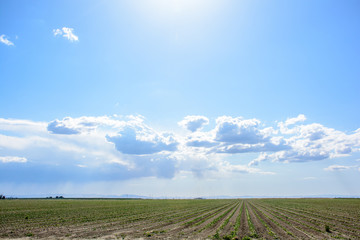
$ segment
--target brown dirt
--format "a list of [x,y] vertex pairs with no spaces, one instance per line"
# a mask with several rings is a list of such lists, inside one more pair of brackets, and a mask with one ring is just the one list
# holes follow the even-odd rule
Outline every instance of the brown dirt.
[[[357,227],[358,222],[354,225],[349,221],[337,221],[335,216],[326,215],[323,219],[320,212],[312,212],[311,209],[301,209],[286,207],[282,205],[274,207],[255,200],[244,200],[244,207],[242,212],[240,211],[242,203],[237,202],[212,208],[187,209],[177,212],[157,213],[149,214],[141,219],[141,214],[134,216],[133,222],[125,222],[124,218],[110,219],[67,226],[49,227],[45,228],[37,227],[33,224],[19,225],[15,223],[9,228],[0,228],[3,237],[6,232],[12,237],[20,237],[19,239],[41,238],[46,239],[62,239],[66,240],[75,238],[80,239],[87,239],[94,238],[103,240],[108,239],[190,239],[208,239],[215,234],[218,229],[231,214],[235,210],[234,215],[230,218],[228,223],[220,233],[221,236],[229,235],[233,231],[236,220],[240,214],[240,226],[237,235],[239,239],[250,235],[246,214],[245,206],[247,206],[249,214],[259,238],[270,239],[275,238],[269,234],[267,229],[259,219],[260,217],[266,224],[276,235],[279,239],[326,239],[338,237],[349,239],[360,239],[360,231]],[[211,212],[211,217],[197,226],[183,224],[202,216],[204,217]],[[230,209],[231,209],[219,222],[208,228],[205,226]],[[331,233],[325,232],[325,223],[330,225]],[[31,231],[34,237],[24,237],[28,230]],[[289,235],[286,231],[292,232],[293,236]],[[149,233],[151,236],[146,236],[145,233]],[[9,233],[16,230],[16,233]],[[277,224],[269,219],[273,219]],[[40,227],[42,222],[38,222]]]
[[[203,233],[199,233],[197,232],[208,224],[214,219],[218,216],[225,212],[231,207],[234,205],[230,205],[223,209],[220,209],[213,212],[211,217],[199,225],[197,226],[192,225],[190,226],[182,225],[179,229],[175,229],[175,232],[170,232],[169,231],[170,235],[175,236],[177,233],[180,239],[181,238],[182,238],[190,236],[194,238],[197,238],[202,239],[207,237],[209,235],[204,236]],[[206,215],[205,213],[204,216]]]
[[[153,214],[148,217],[132,222],[126,222],[123,220],[108,222],[109,221],[97,222],[91,222],[69,226],[49,227],[45,229],[37,228],[39,229],[32,229],[32,234],[38,238],[47,238],[53,236],[65,236],[69,238],[88,238],[99,237],[109,235],[114,233],[121,234],[125,233],[126,235],[131,234],[135,232],[143,226],[151,227],[159,222],[154,222],[154,218],[155,218],[160,216],[164,214]],[[18,231],[18,236],[24,236],[27,232]]]
[[[88,226],[85,228],[78,229],[77,234],[71,235],[74,237],[88,238],[91,237],[97,237],[109,235],[123,236],[140,237],[144,237],[146,233],[150,233],[154,235],[153,230],[158,232],[166,230],[171,227],[175,225],[182,225],[180,224],[188,219],[188,218],[181,220],[184,216],[194,217],[198,217],[198,212],[194,211],[189,215],[189,213],[191,212],[187,210],[183,211],[183,215],[179,215],[179,212],[174,213],[174,218],[165,220],[160,217],[167,214],[161,214],[153,215],[148,218],[145,218],[139,221],[128,223],[120,222],[116,223],[112,222],[101,225],[97,225],[95,232],[93,229],[95,225]],[[203,209],[201,207],[200,213]]]
[[266,228],[260,221],[256,216],[253,210],[248,202],[246,202],[246,207],[247,205],[249,215],[252,223],[253,223],[255,230],[258,236],[258,238],[272,239],[274,238],[270,235],[269,234]]
[[330,236],[325,233],[323,233],[312,228],[317,228],[317,226],[303,219],[298,217],[299,216],[292,215],[285,211],[281,211],[281,213],[280,214],[278,210],[277,212],[279,213],[272,212],[275,210],[273,209],[266,209],[268,210],[276,215],[277,215],[285,219],[290,224],[296,228],[309,235],[314,239],[326,239],[330,237]]
[[[255,206],[257,207],[266,214],[273,219],[283,226],[286,229],[293,234],[296,238],[305,239],[310,239],[311,237],[312,236],[305,233],[301,230],[292,225],[288,224],[288,222],[283,221],[275,217],[277,215],[273,213],[258,205]],[[293,238],[289,235],[287,235],[288,237],[286,238]]]
[[[250,205],[257,214],[276,235],[278,238],[283,239],[293,239],[295,238],[290,235],[283,229],[277,225],[273,222],[266,216],[260,211],[252,204]],[[306,235],[305,236],[306,238]]]
[[206,238],[209,236],[213,236],[216,232],[216,231],[221,225],[226,218],[231,214],[235,207],[237,207],[238,203],[234,203],[236,204],[230,206],[230,207],[225,209],[214,216],[206,221],[202,224],[201,225],[200,229],[209,224],[215,219],[223,214],[231,208],[231,211],[220,219],[215,225],[211,226],[211,228],[205,229],[199,234],[194,237],[200,237],[201,239]]
[[305,211],[297,211],[294,209],[286,209],[278,207],[277,210],[279,210],[283,212],[287,212],[296,216],[301,219],[306,219],[315,224],[320,228],[325,226],[326,225],[332,226],[331,227],[332,235],[337,236],[341,236],[345,238],[360,238],[360,232],[354,232],[355,226],[354,227],[346,225],[340,221],[335,220],[337,219],[330,218],[326,218],[326,220],[324,220],[324,218],[319,217],[316,215],[309,213]]
[[245,201],[243,201],[243,208],[241,213],[241,217],[240,226],[239,230],[237,234],[240,240],[241,239],[244,237],[250,235],[249,228],[246,215],[245,206]]
[[229,220],[228,224],[218,233],[222,236],[224,236],[230,234],[234,230],[234,226],[236,222],[236,219],[240,213],[240,212],[242,201],[238,204],[235,214],[234,212],[234,214]]
[[[135,228],[131,234],[131,236],[136,237],[140,237],[144,236],[144,232],[151,234],[150,238],[159,239],[174,239],[184,238],[187,236],[193,236],[196,232],[202,225],[196,226],[187,226],[183,224],[186,222],[191,221],[201,216],[206,216],[210,212],[214,212],[211,214],[217,214],[220,212],[224,211],[223,206],[219,206],[218,208],[210,210],[201,214],[194,213],[191,217],[183,219],[167,225],[162,224],[144,228],[140,230]],[[165,229],[165,232],[161,233],[159,232]],[[227,210],[229,206],[226,208]]]

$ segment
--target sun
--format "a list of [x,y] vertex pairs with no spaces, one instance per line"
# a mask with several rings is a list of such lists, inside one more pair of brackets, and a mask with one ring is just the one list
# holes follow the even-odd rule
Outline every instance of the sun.
[[134,1],[134,7],[138,10],[141,16],[153,21],[158,21],[162,22],[162,24],[178,22],[188,22],[190,25],[192,21],[196,21],[203,20],[207,18],[211,17],[212,13],[218,11],[221,5],[221,1],[204,0],[151,0],[149,1],[142,1],[140,5],[139,1]]

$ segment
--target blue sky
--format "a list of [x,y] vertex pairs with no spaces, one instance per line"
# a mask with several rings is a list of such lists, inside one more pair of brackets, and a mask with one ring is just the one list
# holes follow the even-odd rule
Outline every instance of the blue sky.
[[7,195],[38,194],[99,194],[110,195],[133,194],[157,196],[182,197],[225,195],[290,196],[299,195],[360,195],[357,184],[360,180],[360,93],[360,45],[360,5],[358,1],[221,1],[201,0],[99,1],[88,0],[84,1],[0,1],[0,193]]

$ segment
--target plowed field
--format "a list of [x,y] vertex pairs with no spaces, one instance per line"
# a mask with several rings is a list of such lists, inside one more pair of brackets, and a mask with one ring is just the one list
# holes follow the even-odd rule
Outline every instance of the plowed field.
[[138,238],[149,239],[333,239],[360,239],[360,199],[241,199],[219,200],[131,200],[109,199],[26,199],[22,200],[0,200],[0,238],[21,238],[25,237],[36,238],[71,238],[134,239]]

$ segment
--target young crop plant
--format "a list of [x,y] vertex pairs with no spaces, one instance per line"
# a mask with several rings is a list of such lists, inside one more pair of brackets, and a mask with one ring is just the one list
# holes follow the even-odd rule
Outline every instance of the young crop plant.
[[256,232],[255,228],[251,220],[248,210],[247,205],[245,205],[246,214],[247,218],[247,220],[249,227],[250,233],[250,237],[255,238],[259,237],[258,236]]
[[230,220],[238,209],[240,205],[240,201],[236,206],[234,210],[233,211],[229,217],[228,215],[228,217],[219,228],[218,231],[219,231],[223,230],[225,226],[229,223]]
[[200,232],[205,229],[208,228],[209,228],[215,225],[222,219],[227,215],[229,214],[229,212],[235,208],[236,208],[237,204],[233,207],[232,207],[224,213],[217,217],[208,224],[199,230],[199,232]]
[[[331,217],[330,218],[328,213],[317,209],[314,212],[314,207],[312,207],[307,211],[301,208],[302,209],[292,208],[291,210],[301,213],[302,214],[297,214],[301,217],[305,218],[309,218],[311,222],[315,224],[320,228],[322,224],[328,225],[330,230],[330,228],[331,228],[336,231],[341,231],[348,234],[349,234],[349,236],[357,237],[353,235],[354,231],[354,220],[356,223],[356,220],[352,218],[347,218],[350,219],[351,223],[348,222],[344,220],[344,216],[340,216],[332,214],[330,214],[330,216],[337,216],[335,217],[337,218]],[[330,199],[321,199],[317,201],[325,201],[329,204]],[[338,210],[332,211],[335,213],[339,213],[339,211]],[[331,222],[335,222],[337,224],[335,224]],[[320,232],[322,231],[319,229],[319,233]]]
[[220,236],[219,232],[217,231],[212,238],[212,239],[216,240],[220,240],[221,239]]
[[197,226],[204,222],[208,219],[215,215],[219,212],[228,207],[231,204],[229,204],[219,208],[218,208],[204,215],[198,217],[192,220],[185,223],[183,224],[190,227],[192,225]]
[[[342,224],[341,229],[347,228],[345,229],[348,231],[352,231],[352,227],[354,227],[347,221],[349,221],[353,223],[355,219],[350,218],[345,216],[335,215],[337,214],[330,214],[326,212],[320,211],[315,212],[313,211],[307,211],[303,209],[298,211],[300,212],[323,220],[330,221],[334,221],[338,224]],[[333,224],[329,224],[329,226],[331,226],[335,227],[335,225]]]
[[[233,240],[231,239],[236,239],[236,234],[240,225],[241,215],[243,208],[244,203],[242,201],[241,209],[240,207],[240,212],[235,221],[234,228],[234,230],[228,235],[223,236],[222,239],[228,239]],[[213,239],[221,239],[219,231],[221,231],[228,223],[230,219],[235,213],[240,206],[240,201],[235,207],[234,211],[232,213],[224,222],[216,232],[213,237]]]
[[[311,218],[295,212],[287,210],[288,209],[282,209],[280,208],[281,211],[286,212],[289,214],[296,216],[305,220],[306,222],[311,223],[319,227],[320,227],[319,223],[317,223],[317,221]],[[302,222],[302,226],[303,225],[314,230],[318,232],[322,232],[319,228],[315,227],[304,222]],[[294,220],[300,223],[300,221],[293,219]]]
[[272,230],[261,217],[260,217],[255,208],[254,207],[254,211],[253,211],[258,219],[259,219],[261,223],[265,226],[270,236],[274,237],[276,240],[277,238],[276,234],[272,231]]
[[[247,234],[242,240],[255,238],[254,231],[259,235],[257,224],[266,232],[270,230],[279,237],[281,236],[285,239],[359,239],[360,235],[360,199],[258,199],[236,200],[135,200],[85,199],[31,199],[14,201],[0,201],[1,220],[0,225],[0,238],[12,239],[29,238],[75,238],[80,239],[101,238],[134,239],[138,238],[151,239],[156,238],[161,239],[178,238],[194,239],[205,235],[205,232],[213,233],[209,239],[229,239],[234,240]],[[207,230],[198,235],[198,230],[205,226]],[[271,238],[275,238],[271,234],[266,233]],[[192,225],[184,225],[189,221]]]
[[[282,229],[289,235],[293,237],[295,237],[293,233],[288,230],[282,225],[274,219],[272,218],[267,214],[263,211],[257,207],[256,207],[253,205],[252,205],[255,209],[261,213],[267,218],[275,224]],[[273,213],[272,215],[274,216]]]
[[240,210],[239,214],[236,219],[234,226],[234,232],[233,230],[234,235],[236,235],[240,227],[241,223],[241,216],[244,209],[244,205],[245,203],[243,202],[241,207]]
[[[293,223],[290,222],[295,222],[299,224],[301,226],[300,228],[304,230],[303,227],[308,225],[300,221],[295,219],[296,218],[290,218],[282,213],[273,209],[269,210],[268,208],[262,207],[265,209],[270,212],[271,212],[272,215],[280,220],[280,221],[285,222],[290,224],[295,228],[299,230],[300,230],[299,228],[295,227]],[[308,237],[314,238],[311,233],[303,233],[310,236]]]

